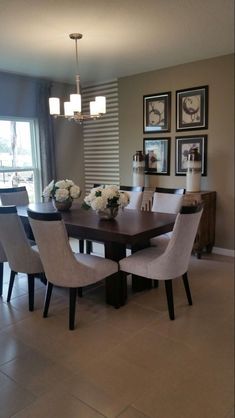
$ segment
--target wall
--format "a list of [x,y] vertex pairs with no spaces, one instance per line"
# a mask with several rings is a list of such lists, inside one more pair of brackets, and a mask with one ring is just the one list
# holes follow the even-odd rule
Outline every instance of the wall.
[[[175,129],[175,90],[205,85],[209,85],[209,123],[208,130],[190,131],[182,133],[186,136],[200,133],[208,134],[208,173],[207,177],[202,177],[202,190],[213,190],[217,191],[216,232],[216,247],[234,249],[234,212],[233,208],[234,198],[234,69],[234,55],[228,55],[220,57],[191,63],[169,68],[136,75],[119,79],[119,118],[120,140],[120,170],[121,176],[120,183],[129,185],[132,177],[132,157],[136,150],[143,150],[143,138],[171,136],[171,161],[170,176],[148,176],[147,185],[153,187],[157,185],[171,187],[185,186],[185,177],[175,175],[175,136],[179,134]],[[143,95],[158,93],[172,91],[172,107],[171,132],[164,134],[143,134]]]
[[[53,120],[54,131],[55,153],[57,179],[64,178],[72,178],[84,191],[83,166],[83,146],[81,126],[61,119]],[[37,118],[36,102],[37,98],[37,84],[40,79],[3,72],[0,72],[0,116],[5,117],[12,116],[33,118]],[[75,87],[67,84],[55,83],[52,90],[52,94],[65,99],[73,88]]]
[[[60,118],[53,120],[56,166],[57,179],[64,179],[66,178],[71,179],[82,188],[83,193],[80,199],[81,200],[84,194],[85,187],[84,184],[84,175],[83,152],[82,125]],[[61,98],[61,113],[63,102],[69,100],[69,95],[74,92],[74,86],[60,83],[53,83],[52,95]]]

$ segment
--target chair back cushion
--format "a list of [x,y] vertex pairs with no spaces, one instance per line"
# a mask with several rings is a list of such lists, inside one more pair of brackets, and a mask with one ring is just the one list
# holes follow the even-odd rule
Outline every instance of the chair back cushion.
[[85,281],[88,274],[89,266],[86,268],[78,263],[74,255],[70,246],[67,232],[63,220],[61,220],[61,214],[57,212],[51,213],[39,213],[29,210],[28,211],[29,220],[32,228],[35,239],[39,249],[40,255],[44,268],[47,279],[52,283],[59,286],[74,287],[78,287],[79,283],[79,278],[81,275],[81,284],[83,279]]
[[16,272],[21,272],[31,274],[43,272],[43,269],[38,252],[30,246],[29,242],[26,235],[22,222],[17,213],[15,206],[0,206],[0,240],[7,258],[9,265],[11,269]]
[[153,196],[153,198],[152,211],[156,212],[169,213],[178,213],[182,205],[183,199],[183,195],[178,194],[164,193],[155,192]]
[[25,206],[29,204],[29,200],[28,193],[25,186],[20,187],[1,189],[0,190],[0,196],[2,204],[2,205],[6,206],[8,205]]
[[150,278],[155,278],[164,280],[176,278],[187,272],[190,258],[193,246],[203,209],[201,205],[198,206],[186,211],[182,210],[182,213],[178,213],[169,244],[163,254],[149,264],[148,269],[148,274]]

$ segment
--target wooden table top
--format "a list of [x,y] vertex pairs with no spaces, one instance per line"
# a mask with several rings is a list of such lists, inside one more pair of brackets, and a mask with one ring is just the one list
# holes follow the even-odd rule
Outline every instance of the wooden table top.
[[[78,204],[73,204],[72,208],[67,212],[60,212],[65,223],[69,235],[75,237],[106,242],[114,242],[133,245],[143,240],[147,240],[155,236],[171,231],[173,228],[176,216],[175,214],[170,214],[132,210],[125,209],[123,210],[120,209],[116,218],[112,220],[101,220],[95,211],[82,209]],[[30,204],[29,208],[34,211],[42,213],[47,212],[52,212],[56,211],[51,203],[39,203],[37,204]],[[17,207],[18,213],[21,217],[27,217],[27,207]]]

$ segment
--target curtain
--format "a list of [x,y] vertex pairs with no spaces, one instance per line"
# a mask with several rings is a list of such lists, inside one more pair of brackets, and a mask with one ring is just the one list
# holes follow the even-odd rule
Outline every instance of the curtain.
[[39,138],[40,157],[41,169],[41,175],[42,187],[44,188],[50,181],[56,177],[55,151],[54,142],[53,127],[51,118],[49,112],[49,99],[51,92],[52,83],[48,81],[44,81],[40,80],[37,85],[37,91],[36,98],[37,104],[36,106],[38,122]]

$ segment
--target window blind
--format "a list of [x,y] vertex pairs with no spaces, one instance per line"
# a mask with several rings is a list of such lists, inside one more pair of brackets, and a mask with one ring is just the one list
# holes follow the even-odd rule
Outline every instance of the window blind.
[[83,89],[83,109],[84,113],[89,113],[89,102],[95,98],[95,96],[106,96],[106,114],[99,119],[91,121],[85,121],[83,124],[84,151],[84,164],[85,170],[84,174],[85,180],[85,190],[87,194],[95,183],[102,184],[115,184],[119,185],[119,120],[118,93],[118,84],[117,80],[94,86],[90,86]]

